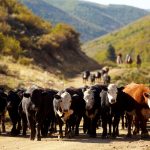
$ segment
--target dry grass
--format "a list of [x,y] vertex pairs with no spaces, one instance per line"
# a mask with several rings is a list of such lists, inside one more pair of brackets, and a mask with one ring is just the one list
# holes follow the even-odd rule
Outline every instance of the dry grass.
[[[59,79],[60,77],[50,73],[44,70],[39,67],[32,65],[33,64],[26,66],[27,65],[22,65],[15,62],[13,60],[11,57],[1,57],[0,62],[1,63],[5,64],[6,67],[7,65],[7,69],[9,72],[9,74],[0,74],[0,85],[5,87],[6,86],[13,89],[14,88],[22,86],[25,87],[32,85],[30,84],[35,84],[42,87],[50,88],[54,88],[58,89],[63,88],[63,83],[65,82]],[[3,70],[5,69],[4,67]]]

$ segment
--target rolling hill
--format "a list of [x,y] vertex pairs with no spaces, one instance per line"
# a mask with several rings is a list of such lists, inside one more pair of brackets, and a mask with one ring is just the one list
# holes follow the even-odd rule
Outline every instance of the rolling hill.
[[149,55],[150,57],[150,15],[146,16],[133,23],[117,31],[111,33],[102,37],[96,39],[92,41],[86,43],[82,46],[82,50],[89,56],[101,63],[101,62],[108,61],[108,58],[106,57],[106,53],[108,49],[108,45],[112,44],[111,45],[115,48],[115,53],[117,54],[122,52],[124,59],[126,54],[131,54],[131,55],[135,61],[135,58],[138,53],[139,54],[141,55],[143,62],[150,62]]
[[90,23],[84,20],[79,18],[79,17],[72,15],[69,13],[65,12],[65,11],[54,6],[44,1],[38,0],[34,1],[36,0],[30,1],[32,0],[19,0],[22,2],[29,8],[37,15],[49,21],[54,25],[61,22],[69,24],[74,27],[80,34],[80,38],[84,41],[92,39],[96,37],[99,37],[99,35],[102,35],[107,33],[107,31],[106,31],[99,26],[96,25],[92,23]]
[[19,0],[22,2],[26,5],[36,14],[44,18],[45,19],[50,20],[54,23],[63,22],[73,25],[77,31],[81,34],[81,40],[84,41],[88,41],[122,27],[148,14],[149,13],[145,10],[129,6],[121,5],[101,5],[99,4],[82,1],[76,0],[41,0]]
[[80,50],[80,46],[79,35],[71,26],[63,23],[56,24],[56,26],[53,26],[48,22],[35,15],[24,6],[16,0],[4,0],[0,2],[0,52],[1,56],[11,56],[14,60],[15,63],[19,62],[27,65],[34,64],[41,67],[54,74],[58,72],[63,75],[68,76],[74,75],[76,73],[82,71],[87,68],[86,63],[88,61],[88,67],[92,69],[100,66],[95,62],[90,59]]

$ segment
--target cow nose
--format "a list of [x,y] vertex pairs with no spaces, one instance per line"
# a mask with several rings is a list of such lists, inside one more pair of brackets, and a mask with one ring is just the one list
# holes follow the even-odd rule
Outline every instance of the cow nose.
[[86,109],[89,110],[91,109],[91,106],[87,105],[89,106],[86,106]]
[[111,103],[115,103],[115,99],[113,99],[112,98]]
[[64,109],[64,112],[68,112],[68,109]]
[[9,103],[8,102],[7,109],[11,109],[12,107],[13,106]]

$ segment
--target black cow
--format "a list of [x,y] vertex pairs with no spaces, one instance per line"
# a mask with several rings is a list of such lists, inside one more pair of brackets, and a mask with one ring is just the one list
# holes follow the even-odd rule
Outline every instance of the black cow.
[[90,81],[91,85],[95,84],[95,74],[90,74]]
[[84,122],[83,129],[85,133],[87,131],[90,137],[96,137],[96,129],[99,118],[100,120],[101,104],[101,100],[100,95],[99,95],[102,90],[102,89],[106,89],[106,86],[102,85],[94,85],[96,86],[91,86],[90,88],[85,90],[84,93],[84,99],[86,104],[85,108],[86,110],[84,118]]
[[[115,137],[119,135],[119,131],[118,129],[120,118],[124,113],[125,112],[127,112],[128,124],[128,132],[127,136],[131,137],[131,132],[132,116],[129,115],[135,113],[136,113],[136,109],[140,107],[139,106],[138,103],[135,102],[133,98],[124,92],[122,88],[116,88],[118,87],[114,84],[110,84],[108,87],[108,90],[104,91],[103,90],[100,94],[101,98],[101,112],[102,124],[103,130],[102,137],[106,137],[108,136],[107,131],[107,124],[109,124],[109,134],[111,134],[111,122],[113,125],[113,131],[112,136]],[[113,124],[112,121],[112,117],[113,119]]]
[[59,94],[55,95],[54,103],[53,103],[56,116],[58,121],[59,127],[59,135],[62,139],[63,136],[62,127],[64,123],[66,125],[65,130],[65,135],[70,137],[72,136],[72,132],[74,133],[75,131],[75,135],[78,135],[79,133],[79,127],[81,119],[84,113],[85,107],[85,103],[83,99],[83,97],[82,88],[74,88],[70,87],[72,88],[68,88],[57,93]]
[[86,83],[86,80],[87,82],[90,75],[90,71],[88,70],[87,70],[83,72],[82,75],[83,83]]
[[31,132],[30,139],[33,140],[35,139],[35,135],[38,141],[41,140],[41,132],[43,136],[47,136],[49,126],[52,120],[53,122],[55,119],[53,107],[53,100],[54,96],[58,91],[50,89],[45,89],[39,88],[35,86],[33,86],[27,90],[24,94],[22,101],[22,110],[19,111],[23,114],[25,114],[26,118],[24,116],[24,123],[25,127],[23,127],[24,131],[23,130],[24,134],[26,134],[26,121],[31,129]]
[[104,85],[109,85],[111,80],[110,74],[109,76],[107,73],[104,73],[103,76],[102,75]]
[[18,110],[19,110],[19,104],[20,104],[23,97],[23,92],[26,90],[24,89],[18,89],[14,91],[12,91],[12,90],[8,92],[7,107],[8,112],[13,126],[11,130],[11,135],[15,135],[13,136],[20,134],[21,126],[21,117]]
[[[5,94],[3,90],[0,90],[0,126],[2,122],[2,132],[6,132],[5,127],[5,117],[7,102],[7,94]],[[1,133],[1,126],[0,128],[0,135]]]
[[101,73],[102,72],[98,71],[95,73],[95,79],[98,83],[100,81],[101,77]]

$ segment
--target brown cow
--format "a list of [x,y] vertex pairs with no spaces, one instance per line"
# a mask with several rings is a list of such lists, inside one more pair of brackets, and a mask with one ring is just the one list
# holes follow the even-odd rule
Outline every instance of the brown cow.
[[140,108],[138,108],[135,118],[135,127],[134,134],[137,134],[139,132],[139,128],[140,126],[142,131],[141,136],[144,137],[148,136],[148,132],[146,128],[147,119],[150,117],[150,89],[144,85],[142,84],[130,83],[132,84],[127,85],[124,89],[123,91],[128,94],[132,97],[133,97],[135,101],[139,104],[140,104]]

